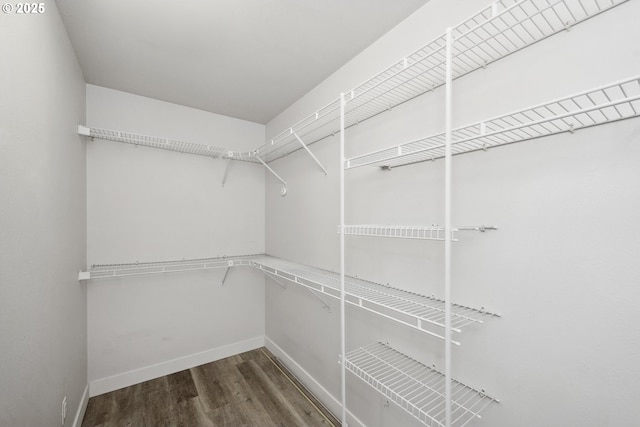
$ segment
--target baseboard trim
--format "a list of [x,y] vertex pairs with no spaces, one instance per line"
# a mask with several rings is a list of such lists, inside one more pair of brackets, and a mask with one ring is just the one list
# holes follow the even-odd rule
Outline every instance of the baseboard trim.
[[82,422],[86,411],[89,399],[89,384],[87,383],[78,406],[72,427],[81,427]]
[[[286,366],[309,390],[312,393],[334,414],[340,416],[342,405],[341,400],[334,396],[318,381],[274,342],[267,337],[264,337],[265,347],[281,360]],[[366,427],[366,425],[356,417],[347,409],[348,422],[350,427]]]
[[92,397],[160,377],[208,363],[241,353],[263,347],[265,343],[265,336],[259,336],[250,339],[185,356],[164,362],[125,372],[120,374],[91,381],[89,387],[89,395]]

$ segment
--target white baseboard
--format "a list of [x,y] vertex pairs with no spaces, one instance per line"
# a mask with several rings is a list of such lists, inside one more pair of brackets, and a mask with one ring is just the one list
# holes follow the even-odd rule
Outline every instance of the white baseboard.
[[81,427],[82,422],[86,411],[89,399],[89,383],[85,387],[85,388],[78,406],[72,427]]
[[[332,413],[340,418],[342,405],[341,400],[335,397],[301,366],[276,344],[266,336],[265,339],[265,347],[281,360],[286,367],[322,402]],[[348,410],[347,411],[348,422],[350,427],[365,427],[367,426],[363,423]]]
[[208,363],[241,353],[259,348],[264,346],[264,336],[259,336],[243,341],[223,346],[152,365],[129,371],[109,377],[94,380],[90,381],[89,392],[91,397],[160,377]]

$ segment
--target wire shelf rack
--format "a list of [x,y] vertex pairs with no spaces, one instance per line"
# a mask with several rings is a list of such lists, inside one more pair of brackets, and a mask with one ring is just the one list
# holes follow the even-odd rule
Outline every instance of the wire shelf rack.
[[406,226],[378,225],[367,224],[365,225],[345,225],[343,229],[345,235],[352,235],[374,237],[381,237],[407,239],[430,240],[444,241],[446,236],[444,228],[436,225],[430,226]]
[[[340,274],[265,255],[255,254],[238,256],[178,260],[170,261],[93,265],[85,272],[80,272],[78,280],[89,280],[155,274],[247,266],[253,267],[272,276],[278,277],[336,299],[340,299]],[[445,319],[444,301],[431,297],[353,277],[346,277],[346,302],[350,304],[419,330],[438,338],[444,339],[443,331]],[[488,319],[500,315],[484,310],[453,304],[452,323],[453,331],[461,332],[464,327],[474,324],[481,324]]]
[[[386,318],[421,331],[437,338],[444,339],[445,314],[444,301],[436,298],[415,293],[370,281],[348,276],[345,281],[346,303],[382,316]],[[254,259],[254,264],[259,270],[295,283],[336,299],[340,299],[340,275],[336,273],[299,264],[273,257],[267,256]],[[452,330],[459,333],[465,327],[475,324],[483,324],[487,319],[500,316],[483,309],[478,309],[456,304],[452,306]],[[461,344],[457,341],[453,342],[457,345]]]
[[[635,117],[640,116],[640,76],[634,77],[508,114],[455,129],[452,133],[452,153],[456,155],[490,148],[567,132]],[[345,161],[345,168],[349,169],[369,165],[393,167],[444,157],[445,143],[445,133],[438,134],[411,141],[395,146],[350,158]]]
[[[345,235],[407,239],[444,241],[446,236],[445,232],[445,228],[436,225],[428,226],[409,226],[387,225],[366,224],[364,225],[345,225],[343,229]],[[481,226],[465,226],[452,229],[452,241],[458,241],[455,234],[460,231],[477,231],[484,232],[490,230],[496,230],[496,227],[483,225]],[[338,227],[338,233],[340,233],[340,227]]]
[[161,149],[183,153],[196,155],[258,163],[258,161],[251,152],[237,152],[204,144],[200,144],[164,138],[114,130],[80,126],[79,131],[80,134],[94,138],[119,142],[135,145]]
[[[345,355],[345,368],[426,425],[431,426],[445,426],[445,376],[434,368],[423,364],[382,343],[376,343],[353,350]],[[481,412],[499,400],[488,395],[482,390],[475,389],[456,380],[452,380],[452,427],[463,427],[473,420],[481,417]]]
[[222,257],[203,258],[153,262],[143,262],[115,264],[92,265],[88,271],[80,273],[79,280],[89,280],[131,276],[155,274],[224,268],[239,266],[252,266],[255,255],[246,255],[244,256]]
[[[453,28],[452,78],[458,78],[560,32],[623,3],[629,0],[498,0]],[[346,93],[345,128],[350,127],[443,85],[445,80],[445,56],[446,36],[443,34]],[[301,148],[296,137],[300,137],[308,145],[339,132],[339,120],[340,102],[339,97],[274,137],[256,150],[256,154],[268,162],[284,156]]]

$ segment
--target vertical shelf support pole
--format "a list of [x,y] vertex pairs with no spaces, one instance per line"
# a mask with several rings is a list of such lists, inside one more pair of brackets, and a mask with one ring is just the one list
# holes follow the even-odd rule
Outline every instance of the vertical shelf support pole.
[[445,109],[445,197],[444,205],[445,225],[445,252],[444,256],[445,262],[444,270],[445,284],[444,296],[445,304],[445,417],[446,427],[452,427],[452,388],[451,375],[452,351],[451,336],[452,332],[451,281],[451,252],[452,240],[451,209],[451,199],[452,133],[452,47],[453,40],[450,26],[446,31],[446,71],[445,90],[446,94]]
[[340,95],[340,163],[339,167],[340,175],[340,302],[341,344],[341,393],[342,405],[341,422],[343,427],[347,427],[346,396],[346,369],[345,365],[346,345],[345,299],[345,240],[344,236],[345,220],[345,179],[344,177],[345,169],[345,96],[342,92]]

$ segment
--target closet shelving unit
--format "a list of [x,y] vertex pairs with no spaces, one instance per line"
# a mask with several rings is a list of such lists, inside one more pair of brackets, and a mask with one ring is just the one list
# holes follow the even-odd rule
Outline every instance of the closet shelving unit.
[[[341,277],[341,307],[342,423],[346,426],[346,374],[347,370],[377,390],[428,426],[461,427],[480,417],[480,412],[497,399],[451,378],[451,352],[453,325],[453,305],[450,300],[451,286],[451,247],[456,229],[451,225],[451,159],[453,155],[531,139],[638,116],[638,77],[453,130],[451,124],[451,89],[453,80],[474,71],[621,4],[627,0],[505,0],[497,1],[428,44],[349,92],[340,95],[339,106],[341,209],[340,215]],[[378,344],[346,352],[345,323],[346,284],[345,271],[345,235],[408,238],[443,241],[445,256],[444,311],[445,370],[441,374],[386,345]],[[345,170],[367,165],[376,165],[386,168],[444,158],[445,164],[445,227],[361,225],[346,225],[344,212]],[[446,98],[445,131],[439,134],[351,158],[345,158],[345,129],[443,85]],[[328,128],[333,134],[329,113],[336,111],[335,102],[322,109],[327,112],[324,116],[318,113],[302,122],[312,139],[322,137]],[[286,155],[289,143],[285,133],[275,138],[280,144],[280,155]],[[320,123],[314,128],[311,124],[314,118]],[[436,376],[435,383],[424,379]],[[484,227],[470,227],[482,231]]]
[[[452,29],[456,42],[453,53],[454,61],[452,75],[454,79],[476,70],[504,57],[608,10],[629,0],[498,0]],[[346,93],[347,104],[345,108],[344,127],[348,128],[445,84],[446,52],[446,35],[442,35]],[[256,154],[268,163],[301,149],[300,139],[308,146],[327,137],[340,134],[341,98],[336,98],[269,140],[256,150]]]
[[[345,280],[345,303],[382,316],[388,319],[422,331],[437,338],[444,339],[444,301],[431,297],[410,292],[387,285],[377,283],[359,278],[347,276]],[[341,299],[341,274],[303,265],[271,256],[255,258],[254,266],[269,275],[281,278],[305,287],[315,292],[337,299]],[[498,315],[489,311],[458,305],[454,305],[452,314],[454,329],[457,333],[462,332],[463,328],[474,324],[481,325],[484,321]]]
[[[346,367],[392,401],[427,425],[445,425],[444,386],[446,379],[444,374],[435,369],[410,358],[383,343],[375,343],[350,351],[346,356]],[[497,399],[488,395],[482,390],[475,389],[453,379],[452,395],[454,400],[452,411],[452,425],[463,425],[480,416],[480,412]]]
[[[428,226],[408,226],[390,225],[367,224],[363,225],[346,225],[342,228],[342,232],[346,235],[393,238],[419,240],[429,240],[444,241],[446,236],[445,232],[445,228],[436,225]],[[468,226],[453,228],[451,231],[453,241],[457,241],[456,233],[462,231],[477,231],[484,232],[488,230],[497,230],[495,226]]]
[[[227,269],[223,283],[230,268],[243,266],[255,268],[272,278],[283,279],[303,287],[315,293],[336,299],[340,299],[340,274],[262,254],[167,261],[93,265],[87,271],[79,273],[79,280],[90,280],[214,269]],[[382,315],[388,319],[422,331],[428,334],[444,339],[444,301],[438,299],[409,292],[389,286],[354,277],[346,277],[346,302],[361,309]],[[493,313],[459,305],[453,305],[453,330],[459,334],[466,326],[483,324],[485,320],[497,316]]]
[[[335,273],[263,255],[254,255],[126,264],[95,265],[78,277],[87,280],[209,269],[229,269],[236,266],[252,266],[270,276],[297,284],[320,294],[339,299],[341,308],[342,423],[346,427],[346,371],[353,373],[428,426],[461,427],[480,417],[482,410],[497,400],[480,389],[467,386],[451,377],[451,344],[458,344],[451,335],[467,326],[497,316],[484,310],[452,304],[450,300],[450,248],[457,232],[467,230],[485,231],[494,227],[477,226],[453,228],[450,219],[450,156],[638,116],[640,84],[637,77],[453,130],[451,126],[451,85],[454,80],[624,3],[629,0],[498,0],[437,38],[298,122],[252,152],[236,152],[216,147],[119,131],[79,126],[79,133],[86,136],[198,155],[262,164],[284,184],[284,180],[267,164],[300,149],[305,149],[326,174],[325,169],[309,149],[309,145],[338,133],[341,141],[341,217],[340,224],[341,270]],[[446,175],[445,225],[441,226],[348,225],[344,222],[344,171],[367,165],[391,167],[444,158]],[[445,299],[441,300],[345,275],[344,239],[346,235],[443,241],[445,249]],[[345,130],[443,85],[447,95],[445,132],[350,158],[344,156]],[[445,369],[442,373],[380,342],[346,352],[345,327],[345,304],[361,308],[443,339],[445,343]]]
[[[634,77],[525,109],[452,130],[452,154],[456,155],[538,138],[560,133],[571,132],[585,128],[635,117],[640,113],[640,75]],[[443,158],[445,154],[445,133],[440,133],[373,152],[356,156],[346,160],[346,168],[350,169],[370,165],[375,165],[387,168]]]
[[[286,181],[281,178],[260,156],[257,151],[245,152],[232,151],[227,149],[206,144],[201,144],[154,136],[145,135],[129,132],[116,130],[104,129],[79,125],[78,128],[78,134],[89,137],[131,144],[137,146],[142,146],[161,149],[183,153],[224,159],[228,161],[220,185],[224,187],[226,181],[229,165],[229,161],[240,161],[258,164],[262,165],[280,181],[283,185],[283,195],[286,194]],[[309,154],[317,161],[317,160],[309,150]]]
[[259,163],[258,159],[250,152],[237,152],[214,146],[183,141],[122,131],[82,126],[78,126],[78,133],[88,137],[125,143],[135,145],[161,149],[183,153],[218,158],[256,163]]
[[79,273],[79,280],[91,280],[133,276],[204,270],[225,268],[229,268],[237,266],[252,266],[255,255],[248,255],[244,256],[218,257],[165,261],[110,264],[93,265],[86,271]]

